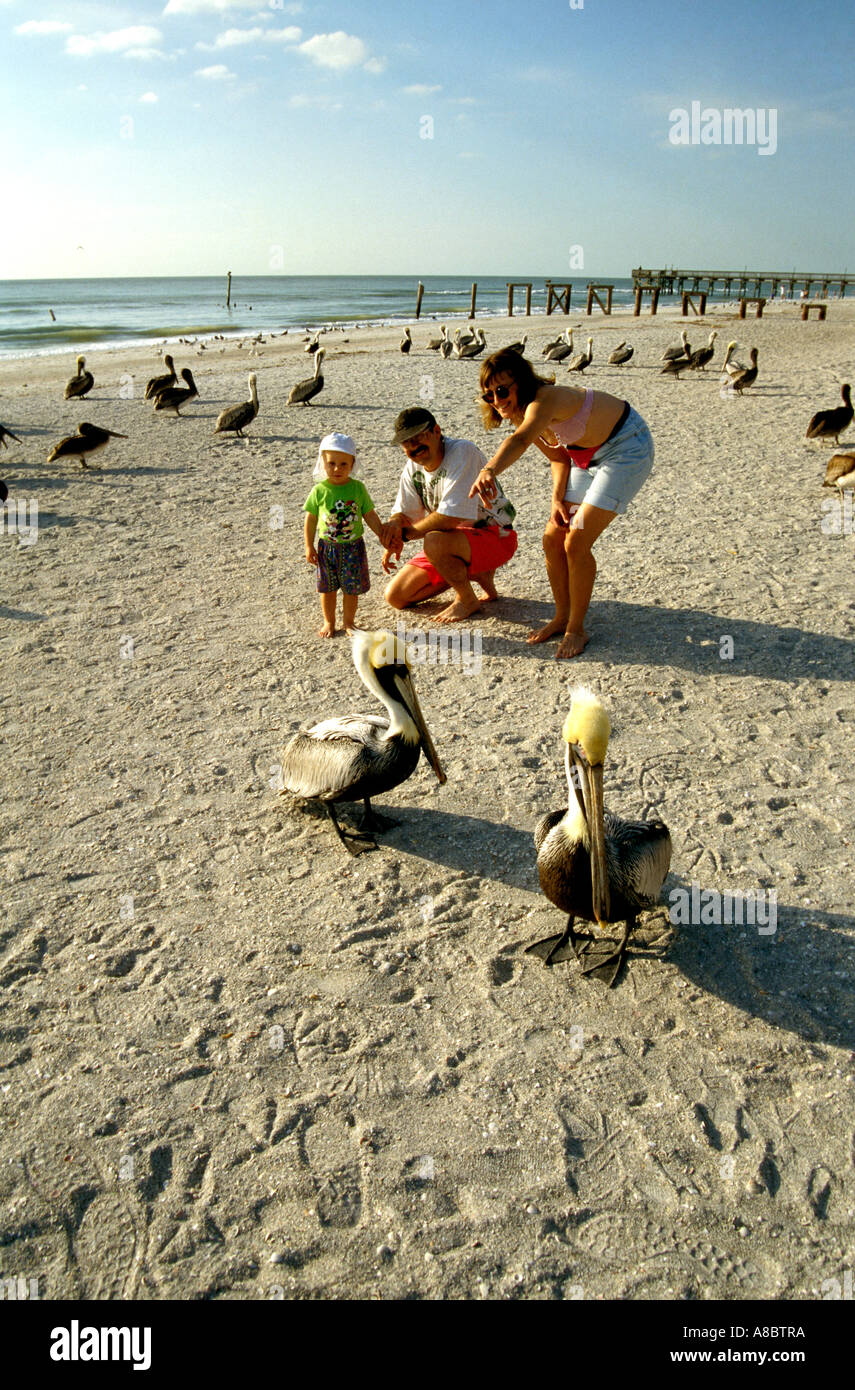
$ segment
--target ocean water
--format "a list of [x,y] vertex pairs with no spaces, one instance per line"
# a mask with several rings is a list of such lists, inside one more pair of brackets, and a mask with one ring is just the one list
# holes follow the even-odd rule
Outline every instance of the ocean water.
[[[232,277],[231,308],[226,308],[226,277],[134,278],[0,281],[0,358],[80,351],[97,347],[175,341],[180,337],[245,336],[250,333],[357,324],[392,325],[414,322],[418,277],[342,276],[313,277],[280,275],[265,277]],[[468,314],[472,277],[425,277],[421,321],[462,319]],[[487,277],[478,280],[477,311],[479,317],[505,315],[507,303],[507,278]],[[544,277],[520,275],[513,278],[533,281],[532,313],[544,315],[547,295]],[[575,279],[570,312],[583,313],[589,276]],[[632,279],[615,279],[614,306],[632,304]],[[515,313],[523,314],[524,292],[516,291]]]

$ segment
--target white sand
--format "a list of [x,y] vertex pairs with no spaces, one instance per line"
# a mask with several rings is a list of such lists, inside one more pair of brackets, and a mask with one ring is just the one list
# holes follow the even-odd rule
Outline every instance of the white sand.
[[[760,349],[760,384],[742,399],[721,399],[716,370],[677,382],[658,376],[659,355],[679,330],[674,316],[593,318],[593,384],[628,396],[654,429],[657,469],[629,512],[600,539],[589,649],[573,664],[523,639],[550,611],[539,538],[548,510],[547,469],[532,451],[502,479],[519,512],[520,552],[500,576],[501,601],[469,624],[483,634],[482,672],[417,667],[415,682],[449,779],[440,789],[426,765],[378,806],[402,816],[377,853],[350,861],[325,822],[295,813],[270,787],[283,743],[302,718],[371,708],[342,638],[322,643],[313,575],[303,560],[301,512],[320,435],[335,427],[355,435],[380,514],[387,515],[404,455],[387,444],[396,411],[426,395],[447,433],[486,442],[475,407],[477,363],[438,360],[421,347],[437,325],[419,324],[409,360],[387,329],[326,335],[325,391],[312,409],[286,409],[288,389],[311,369],[294,336],[242,349],[177,350],[202,392],[183,420],[156,416],[140,394],[160,361],[152,350],[86,354],[98,384],[86,403],[61,399],[75,356],[0,364],[0,419],[22,437],[0,460],[12,499],[38,500],[38,541],[2,536],[2,1044],[0,1048],[2,1276],[37,1277],[42,1298],[438,1297],[815,1298],[850,1266],[854,1173],[851,1155],[855,538],[822,532],[823,468],[834,448],[804,443],[806,423],[850,378],[853,307],[834,303],[827,323],[799,323],[793,304],[741,324],[722,309],[687,327],[694,347],[717,326],[716,369],[729,336]],[[675,840],[666,894],[680,887],[777,892],[777,929],[695,925],[638,939],[614,991],[521,954],[523,944],[563,925],[538,888],[532,834],[538,815],[565,801],[560,728],[576,680],[600,690],[614,715],[606,803],[623,814],[662,816]],[[50,446],[84,419],[124,432],[91,471],[43,462]],[[245,443],[211,435],[219,410],[246,397],[246,370],[257,370],[261,412]],[[527,330],[533,355],[573,317],[484,324],[491,349]],[[359,606],[363,624],[388,626],[377,543],[368,536],[374,588]],[[629,369],[599,365],[624,336],[637,350]]]

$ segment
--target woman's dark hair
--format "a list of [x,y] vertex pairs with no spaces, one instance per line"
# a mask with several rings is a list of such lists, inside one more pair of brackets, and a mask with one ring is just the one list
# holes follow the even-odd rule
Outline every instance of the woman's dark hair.
[[[511,376],[517,388],[517,400],[523,411],[533,401],[542,386],[554,384],[555,376],[544,377],[537,374],[531,363],[520,354],[512,350],[503,349],[494,353],[482,362],[479,378],[480,391],[487,389],[496,377],[505,374]],[[487,431],[497,428],[503,421],[491,404],[480,400],[480,410],[484,426]]]

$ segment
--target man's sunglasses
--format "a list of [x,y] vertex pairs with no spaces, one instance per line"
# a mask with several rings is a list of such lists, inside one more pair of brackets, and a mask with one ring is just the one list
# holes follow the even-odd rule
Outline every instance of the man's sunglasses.
[[493,404],[494,399],[503,400],[507,399],[510,394],[510,388],[502,385],[495,387],[494,391],[486,391],[481,394],[481,399],[486,403]]

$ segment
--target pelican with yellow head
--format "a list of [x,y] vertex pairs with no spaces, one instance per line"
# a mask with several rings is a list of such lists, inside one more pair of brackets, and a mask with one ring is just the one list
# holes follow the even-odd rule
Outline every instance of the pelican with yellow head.
[[[563,933],[534,943],[526,949],[539,955],[547,966],[568,958],[569,949],[578,957],[583,975],[596,977],[609,986],[614,985],[638,911],[656,906],[670,863],[672,846],[669,830],[659,821],[627,821],[604,810],[603,771],[611,730],[608,712],[599,697],[583,687],[572,692],[571,707],[562,730],[568,791],[568,807],[545,815],[534,830],[539,877],[543,894],[569,917]],[[597,929],[593,941],[573,931],[576,918],[594,923]],[[623,923],[624,929],[618,940],[598,935],[615,923]]]
[[[282,790],[304,801],[320,801],[345,848],[353,855],[377,847],[370,837],[370,832],[392,827],[396,822],[373,811],[369,800],[399,785],[414,773],[422,751],[441,785],[447,780],[428,730],[415,691],[405,643],[393,633],[383,630],[371,632],[357,630],[351,637],[354,664],[361,681],[386,709],[386,714],[348,714],[301,727],[285,748],[282,763]],[[344,835],[333,808],[338,801],[364,801],[364,812],[359,833]]]

